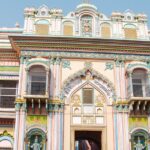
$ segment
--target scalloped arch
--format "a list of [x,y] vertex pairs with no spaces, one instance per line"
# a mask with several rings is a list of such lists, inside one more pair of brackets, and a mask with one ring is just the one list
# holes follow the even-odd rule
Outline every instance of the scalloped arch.
[[[63,85],[60,95],[60,99],[63,100],[66,96],[66,90],[69,85],[70,87],[70,85],[72,82],[73,81],[76,79],[81,78],[83,76],[85,77],[86,76],[86,72],[89,71],[90,71],[90,72],[93,78],[94,77],[95,77],[100,80],[107,85],[108,88],[109,86],[109,90],[110,88],[113,94],[113,96],[117,95],[115,93],[115,89],[112,82],[110,81],[109,80],[109,79],[104,76],[103,75],[92,68],[83,68],[85,69],[80,70],[67,78],[63,83]],[[70,95],[71,91],[71,90],[69,91],[67,91],[67,95]],[[73,85],[72,89],[76,86],[77,85]]]

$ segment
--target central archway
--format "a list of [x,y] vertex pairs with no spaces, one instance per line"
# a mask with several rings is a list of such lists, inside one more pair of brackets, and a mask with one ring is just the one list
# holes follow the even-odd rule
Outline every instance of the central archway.
[[[107,126],[107,122],[109,122],[113,124],[113,119],[111,115],[111,118],[108,114],[112,113],[112,104],[115,99],[115,91],[113,85],[108,79],[98,72],[96,71],[92,68],[83,68],[85,69],[79,71],[71,76],[67,79],[65,80],[60,96],[61,99],[64,100],[65,104],[64,114],[68,114],[64,116],[64,133],[71,135],[71,139],[66,137],[64,143],[67,143],[64,148],[67,149],[75,150],[77,145],[79,144],[79,145],[78,149],[84,142],[99,148],[98,150],[105,149],[107,149],[106,144],[107,140],[106,138],[108,133],[106,132],[109,131],[113,136],[113,126]],[[88,137],[88,134],[84,134],[90,132],[97,136],[96,140],[91,138],[93,137]],[[68,146],[68,142],[66,141],[70,141],[70,145]]]

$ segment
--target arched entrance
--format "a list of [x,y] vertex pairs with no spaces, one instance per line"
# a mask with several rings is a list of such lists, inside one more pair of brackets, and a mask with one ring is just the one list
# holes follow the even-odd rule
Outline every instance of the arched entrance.
[[[92,69],[84,69],[78,72],[73,76],[69,77],[64,84],[64,86],[61,95],[64,99],[66,104],[65,107],[65,112],[64,121],[64,133],[66,133],[65,140],[64,142],[65,146],[64,146],[66,150],[88,150],[87,147],[93,147],[93,150],[102,150],[109,149],[109,146],[107,149],[107,137],[109,133],[112,137],[111,141],[113,141],[113,119],[111,114],[111,117],[109,113],[113,113],[112,108],[112,102],[114,98],[114,89],[112,85],[109,80],[99,73]],[[71,140],[67,138],[67,134],[70,134]],[[107,126],[108,121],[111,125]],[[109,139],[110,141],[110,136]]]

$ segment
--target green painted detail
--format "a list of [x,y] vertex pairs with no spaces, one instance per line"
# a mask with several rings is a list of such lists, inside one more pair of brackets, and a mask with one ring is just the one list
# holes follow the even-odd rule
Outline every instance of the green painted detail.
[[49,61],[37,60],[32,60],[34,61],[29,61],[27,62],[27,66],[31,65],[29,64],[40,63],[45,64],[47,67],[49,65]]
[[112,62],[106,62],[105,66],[105,70],[110,70],[114,69],[114,63]]
[[127,67],[127,69],[130,69],[136,67],[144,67],[148,69],[150,69],[150,64],[149,63],[145,64],[135,63],[137,64],[129,64]]
[[33,115],[31,116],[27,116],[27,124],[29,125],[38,124],[47,125],[47,116],[44,116],[40,115],[42,116],[37,115]]
[[85,62],[84,65],[84,67],[88,69],[88,68],[92,68],[93,64],[90,62]]
[[67,60],[63,60],[62,62],[62,66],[63,68],[67,68],[71,70],[70,61]]
[[129,129],[130,131],[138,127],[147,129],[148,127],[148,118],[146,117],[130,117],[129,120]]
[[0,71],[6,71],[19,72],[19,68],[21,67],[18,66],[0,66]]
[[100,53],[96,52],[98,53],[84,52],[86,53],[78,52],[79,53],[75,52],[66,52],[62,51],[56,52],[53,51],[49,52],[51,51],[45,52],[39,52],[38,50],[30,51],[23,50],[22,52],[21,50],[21,55],[24,56],[31,56],[38,57],[36,56],[46,57],[50,57],[48,56],[55,57],[53,56],[68,58],[84,58],[103,59],[120,60],[132,60],[145,61],[150,62],[150,56],[148,55],[136,55],[120,54],[104,54]]

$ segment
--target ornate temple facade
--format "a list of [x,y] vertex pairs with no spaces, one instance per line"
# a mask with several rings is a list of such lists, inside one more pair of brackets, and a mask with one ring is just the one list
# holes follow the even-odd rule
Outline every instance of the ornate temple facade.
[[62,9],[51,9],[44,5],[38,8],[25,8],[24,13],[25,18],[24,23],[24,28],[20,28],[18,24],[13,28],[0,28],[0,150],[146,150],[150,149],[150,34],[147,24],[147,16],[144,14],[136,14],[129,10],[122,12],[114,12],[108,17],[98,10],[96,6],[83,1],[75,10],[64,16]]

